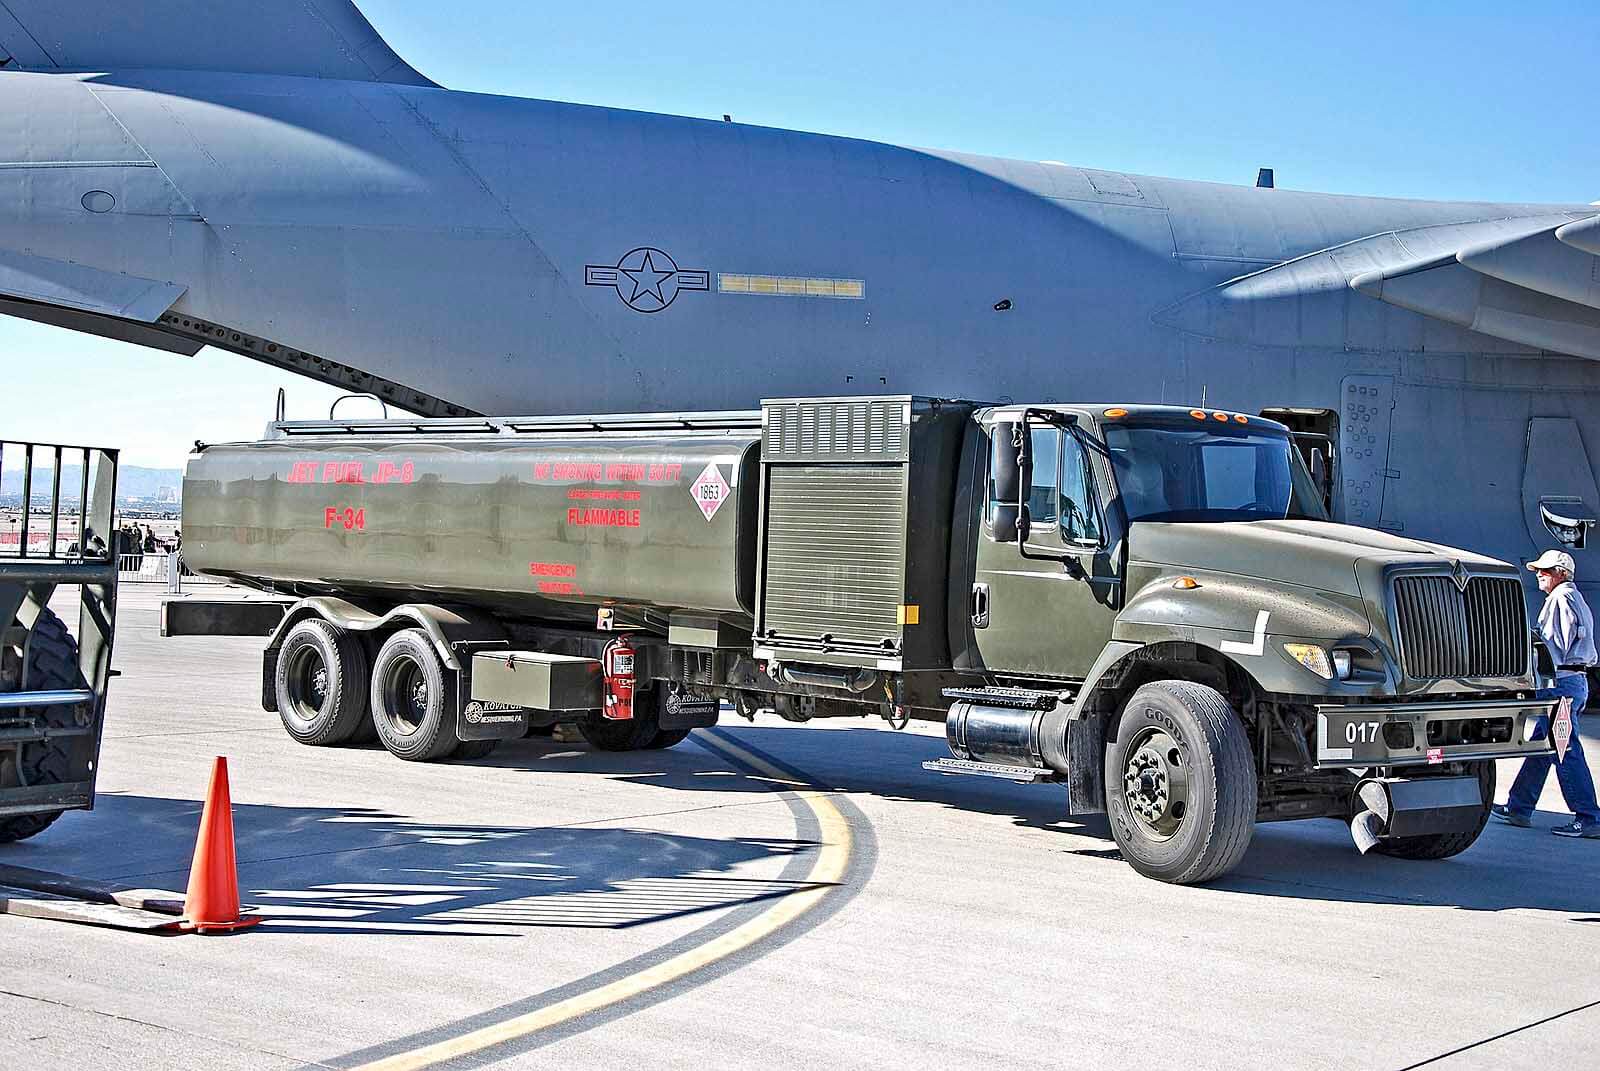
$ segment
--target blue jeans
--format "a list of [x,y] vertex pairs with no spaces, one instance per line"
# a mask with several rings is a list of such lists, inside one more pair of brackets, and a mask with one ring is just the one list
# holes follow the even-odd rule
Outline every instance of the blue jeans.
[[[1532,815],[1552,764],[1556,767],[1558,783],[1564,800],[1576,816],[1587,822],[1600,822],[1600,806],[1597,802],[1595,785],[1586,761],[1578,731],[1579,714],[1588,699],[1587,677],[1581,673],[1559,672],[1556,678],[1556,687],[1538,692],[1540,699],[1567,697],[1572,698],[1573,730],[1565,759],[1557,764],[1554,752],[1534,756],[1525,760],[1510,789],[1507,806],[1510,811],[1525,816]],[[1548,730],[1546,719],[1540,719],[1539,735],[1543,736]]]

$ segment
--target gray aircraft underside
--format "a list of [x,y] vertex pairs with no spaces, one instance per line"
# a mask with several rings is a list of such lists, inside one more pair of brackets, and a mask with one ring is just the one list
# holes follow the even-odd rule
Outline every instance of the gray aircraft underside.
[[[1568,514],[1600,505],[1589,444],[1600,445],[1600,209],[1586,205],[1456,203],[1339,196],[1155,178],[1057,164],[1003,160],[742,125],[443,90],[404,64],[347,0],[6,0],[0,7],[0,311],[188,354],[207,343],[437,415],[746,408],[763,396],[890,391],[1025,400],[1096,398],[1332,411],[1318,419],[1337,444],[1336,512],[1347,521],[1524,559],[1553,542],[1540,520],[1539,499],[1573,498]],[[1600,555],[1582,550],[1579,570],[1600,580]]]

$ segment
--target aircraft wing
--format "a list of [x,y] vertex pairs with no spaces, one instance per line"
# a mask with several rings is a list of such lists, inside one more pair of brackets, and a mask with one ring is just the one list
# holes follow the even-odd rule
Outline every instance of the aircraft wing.
[[1428,243],[1406,243],[1417,252],[1400,262],[1379,265],[1352,278],[1349,285],[1362,294],[1489,335],[1545,350],[1600,360],[1600,215],[1581,220],[1564,217],[1455,226]]
[[[1243,338],[1276,345],[1330,345],[1356,349],[1393,347],[1442,348],[1391,335],[1395,328],[1351,305],[1363,296],[1422,315],[1447,326],[1487,335],[1509,344],[1507,352],[1543,351],[1600,360],[1600,212],[1569,211],[1425,227],[1382,233],[1299,257],[1234,279],[1158,312],[1157,321],[1206,337],[1221,339]],[[1343,338],[1306,338],[1300,311],[1309,302],[1343,301],[1347,307]]]
[[59,70],[98,71],[149,69],[222,71],[426,85],[434,85],[400,58],[375,30],[351,0],[79,0],[5,0],[0,5],[0,70],[54,71]]

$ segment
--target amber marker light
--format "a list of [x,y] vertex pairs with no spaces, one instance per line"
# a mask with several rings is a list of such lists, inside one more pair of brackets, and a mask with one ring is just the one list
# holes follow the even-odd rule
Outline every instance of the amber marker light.
[[1220,422],[1226,422],[1229,418],[1227,414],[1222,412],[1216,412],[1212,414],[1214,419]]
[[1194,418],[1200,420],[1206,419],[1206,414],[1204,411],[1198,410],[1191,410],[1190,415]]
[[1243,424],[1248,424],[1248,418],[1243,415],[1235,415],[1233,419],[1236,423]]
[[1122,408],[1112,408],[1104,411],[1102,416],[1112,419],[1118,419],[1127,416],[1127,410]]
[[1172,585],[1174,589],[1181,590],[1192,590],[1200,587],[1199,582],[1191,576],[1183,576],[1176,579]]

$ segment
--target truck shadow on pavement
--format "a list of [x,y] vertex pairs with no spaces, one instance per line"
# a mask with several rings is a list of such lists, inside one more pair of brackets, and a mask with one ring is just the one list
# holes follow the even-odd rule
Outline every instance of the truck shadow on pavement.
[[[1362,903],[1444,906],[1487,911],[1523,909],[1589,916],[1600,912],[1600,841],[1572,841],[1552,836],[1547,830],[1569,816],[1539,811],[1531,831],[1491,823],[1474,846],[1455,858],[1427,863],[1357,853],[1344,822],[1327,819],[1257,825],[1251,849],[1236,871],[1195,891]],[[1051,785],[1025,785],[979,777],[954,777],[921,770],[920,762],[947,754],[940,738],[873,728],[794,728],[723,722],[722,730],[741,744],[758,749],[807,774],[820,786],[915,805],[931,805],[1006,817],[1015,825],[1061,835],[1063,852],[1085,859],[1085,865],[1122,865],[1103,815],[1068,816],[1064,788]],[[758,788],[752,777],[684,776],[684,744],[672,752],[613,754],[583,752],[582,746],[527,740],[505,746],[481,763],[538,770],[542,773],[605,774],[626,782],[750,792]],[[1501,770],[1501,797],[1509,775]]]
[[[364,808],[283,807],[234,803],[234,818],[241,898],[269,920],[262,932],[495,936],[531,928],[622,929],[779,898],[817,886],[802,880],[817,843],[797,839],[708,838],[631,828],[572,826],[537,827],[444,823]],[[71,816],[36,841],[0,847],[0,862],[116,882],[131,887],[166,887],[182,895],[201,809],[199,801],[104,793],[92,815]]]

